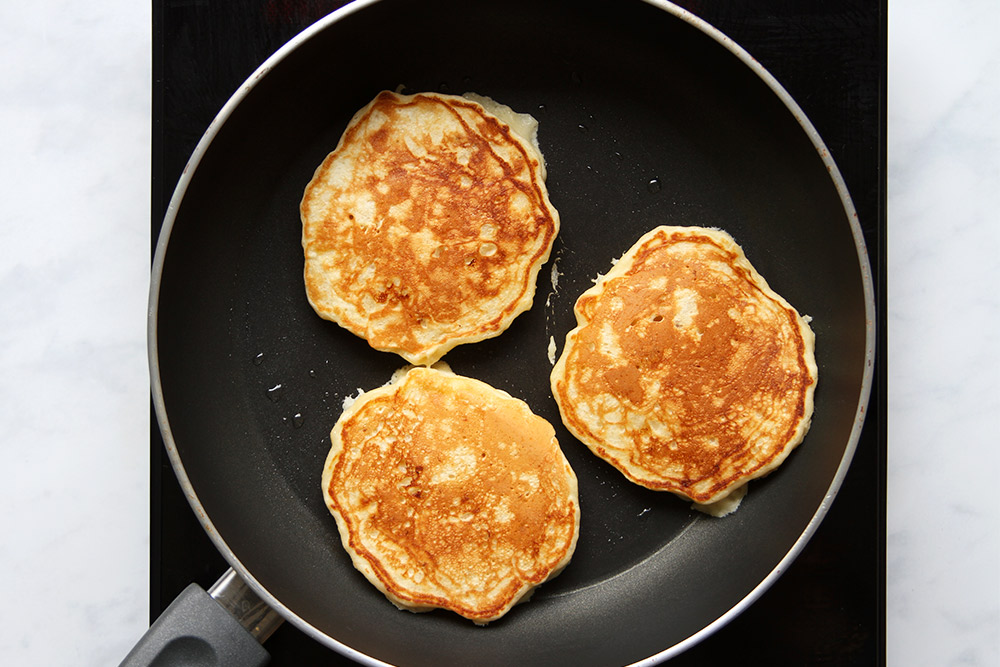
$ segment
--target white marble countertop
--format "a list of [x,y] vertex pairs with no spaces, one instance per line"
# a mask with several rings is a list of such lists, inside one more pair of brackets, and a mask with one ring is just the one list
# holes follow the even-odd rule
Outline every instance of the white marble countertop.
[[[0,599],[4,599],[0,654],[5,665],[116,665],[146,627],[148,602],[148,384],[145,337],[149,237],[150,15],[148,4],[116,0],[92,4],[52,0],[0,5],[0,450],[6,474],[0,489]],[[889,145],[889,411],[887,651],[891,665],[1000,665],[1000,509],[992,500],[1000,459],[996,422],[1000,401],[993,385],[999,365],[1000,298],[994,284],[1000,271],[1000,40],[1000,2],[967,0],[956,6],[917,0],[890,6]]]

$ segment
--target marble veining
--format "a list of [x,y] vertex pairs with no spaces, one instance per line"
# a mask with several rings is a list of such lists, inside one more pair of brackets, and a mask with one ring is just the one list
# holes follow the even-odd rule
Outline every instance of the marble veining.
[[145,628],[148,614],[149,400],[145,353],[145,318],[149,260],[150,14],[148,3],[5,2],[0,9],[0,365],[0,445],[7,473],[0,487],[0,572],[0,599],[4,599],[0,662],[12,665],[116,665]]
[[1000,455],[995,415],[1000,414],[1000,396],[993,385],[1000,365],[1000,296],[991,286],[1000,272],[1000,223],[1000,122],[1000,46],[995,37],[1000,8],[995,2],[966,2],[946,10],[924,1],[890,6],[889,121],[888,425],[887,644],[890,665],[1000,665],[1000,514],[993,496]]

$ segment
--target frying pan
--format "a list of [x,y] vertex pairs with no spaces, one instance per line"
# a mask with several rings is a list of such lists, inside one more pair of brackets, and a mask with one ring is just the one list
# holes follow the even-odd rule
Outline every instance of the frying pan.
[[[468,3],[451,0],[383,0],[352,4],[310,27],[265,62],[224,107],[194,152],[169,206],[154,258],[149,317],[149,350],[154,404],[168,455],[192,507],[217,548],[254,593],[307,635],[365,664],[611,664],[663,661],[704,638],[750,605],[800,552],[833,501],[857,443],[871,385],[875,322],[871,274],[855,210],[838,171],[813,127],[776,81],[727,37],[673,4],[641,1]],[[316,316],[305,300],[297,204],[313,170],[334,146],[352,114],[383,88],[480,92],[538,117],[551,197],[563,222],[553,253],[557,284],[542,269],[535,306],[496,339],[454,349],[446,359],[455,370],[511,392],[551,422],[579,479],[583,515],[578,549],[568,569],[504,618],[482,629],[446,611],[415,615],[398,611],[351,566],[318,488],[330,430],[346,396],[382,385],[403,360],[371,350],[365,342]],[[814,321],[820,378],[812,427],[805,441],[774,474],[753,483],[740,511],[720,521],[701,515],[676,498],[634,486],[568,434],[549,393],[547,346],[572,328],[574,299],[645,231],[661,223],[718,226],[731,232],[773,288]]]

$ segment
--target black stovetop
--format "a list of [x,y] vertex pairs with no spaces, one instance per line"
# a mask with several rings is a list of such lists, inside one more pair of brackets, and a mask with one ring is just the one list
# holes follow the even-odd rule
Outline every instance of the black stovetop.
[[[742,615],[700,644],[671,661],[671,665],[702,665],[749,657],[772,664],[865,665],[884,663],[885,479],[885,395],[884,360],[879,357],[867,420],[850,470],[829,513],[805,549],[777,582]],[[885,1],[844,0],[833,4],[792,0],[728,0],[722,3],[687,0],[677,3],[710,22],[740,44],[781,82],[813,122],[836,160],[855,203],[877,279],[880,349],[884,351],[885,119],[886,12]],[[154,245],[171,193],[191,152],[220,107],[261,62],[302,29],[343,3],[332,0],[153,0],[153,101],[152,228]],[[155,617],[192,580],[207,588],[227,567],[192,513],[170,467],[155,422],[151,434],[151,619]],[[285,623],[267,644],[274,665],[353,664]]]

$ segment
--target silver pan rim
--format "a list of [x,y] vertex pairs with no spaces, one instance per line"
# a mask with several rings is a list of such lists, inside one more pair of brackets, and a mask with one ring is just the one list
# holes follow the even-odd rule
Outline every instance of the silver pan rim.
[[[381,0],[356,0],[314,23],[294,37],[263,62],[225,103],[200,139],[186,165],[170,199],[156,246],[151,271],[147,318],[147,348],[153,406],[164,446],[179,483],[193,511],[214,545],[229,564],[257,595],[305,634],[358,663],[374,667],[388,664],[358,651],[312,626],[270,593],[249,571],[219,534],[198,498],[180,458],[167,415],[159,368],[157,337],[157,313],[162,272],[172,230],[181,203],[202,159],[228,118],[260,81],[278,64],[307,41],[344,18],[375,4]],[[667,0],[642,0],[701,31],[735,56],[765,83],[789,110],[810,140],[827,169],[842,203],[858,255],[865,302],[866,339],[863,377],[852,429],[841,461],[822,502],[796,541],[780,561],[757,586],[717,619],[689,637],[660,652],[632,664],[643,667],[660,664],[684,652],[724,627],[748,608],[770,588],[800,554],[815,533],[836,497],[851,464],[862,432],[873,382],[877,335],[874,279],[863,233],[853,201],[837,165],[815,127],[798,104],[773,75],[741,46],[713,25]]]

